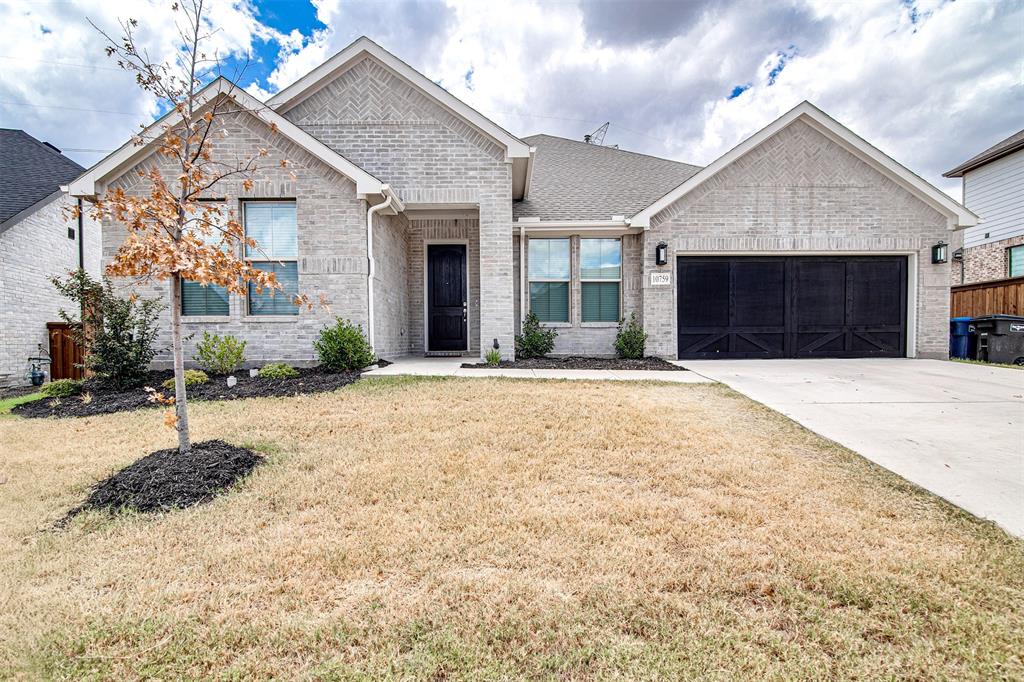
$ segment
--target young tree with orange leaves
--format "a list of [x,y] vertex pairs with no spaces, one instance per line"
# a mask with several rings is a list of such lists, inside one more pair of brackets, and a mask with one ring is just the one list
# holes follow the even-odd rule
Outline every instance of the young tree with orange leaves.
[[[245,190],[250,190],[261,159],[267,157],[267,149],[259,149],[247,158],[227,161],[218,153],[217,142],[227,136],[220,119],[241,109],[237,101],[224,94],[208,102],[200,96],[204,79],[209,79],[219,61],[202,50],[211,37],[203,12],[203,0],[194,0],[182,6],[174,2],[173,9],[184,21],[178,26],[181,40],[175,63],[151,62],[146,51],[138,47],[134,32],[138,24],[134,19],[121,24],[124,35],[119,42],[100,31],[108,41],[107,56],[116,58],[120,67],[134,74],[138,86],[157,97],[170,111],[155,138],[147,139],[141,133],[132,140],[136,146],[154,144],[161,163],[152,170],[137,172],[148,188],[148,194],[128,193],[120,188],[111,188],[96,198],[90,211],[95,218],[117,221],[129,232],[105,269],[108,275],[165,282],[169,289],[175,393],[171,399],[154,392],[154,398],[173,407],[164,420],[177,429],[179,453],[188,453],[190,445],[181,320],[181,283],[185,280],[221,287],[245,297],[251,284],[256,292],[284,290],[273,273],[255,267],[243,257],[244,251],[260,250],[258,242],[246,236],[242,224],[219,204],[201,200],[213,195],[218,184],[229,178],[240,179]],[[310,305],[307,296],[297,296],[296,304]],[[287,168],[288,160],[280,160],[280,165]]]

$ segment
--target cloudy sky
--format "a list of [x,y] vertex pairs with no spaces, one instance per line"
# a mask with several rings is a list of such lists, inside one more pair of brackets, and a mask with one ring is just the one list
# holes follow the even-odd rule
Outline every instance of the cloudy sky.
[[[704,165],[806,98],[922,176],[959,198],[958,183],[942,179],[941,173],[1024,126],[1024,0],[858,0],[850,2],[811,0],[688,0],[673,2],[654,0],[573,0],[518,2],[471,0],[378,2],[329,0],[207,0],[214,32],[210,49],[224,58],[223,71],[260,96],[276,92],[361,35],[367,35],[518,136],[544,132],[577,139],[610,120],[606,144]],[[158,106],[103,54],[104,41],[88,21],[118,36],[118,19],[137,18],[140,38],[153,55],[173,55],[175,31],[169,2],[94,0],[24,0],[0,3],[0,127],[20,128],[65,150],[86,167],[123,142],[139,124],[152,121]]]

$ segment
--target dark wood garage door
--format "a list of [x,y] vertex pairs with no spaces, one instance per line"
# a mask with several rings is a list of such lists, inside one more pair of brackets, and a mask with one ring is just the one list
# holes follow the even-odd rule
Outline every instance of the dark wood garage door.
[[677,284],[678,355],[680,359],[730,358],[904,357],[906,344],[907,262],[905,257],[678,257],[677,262]]

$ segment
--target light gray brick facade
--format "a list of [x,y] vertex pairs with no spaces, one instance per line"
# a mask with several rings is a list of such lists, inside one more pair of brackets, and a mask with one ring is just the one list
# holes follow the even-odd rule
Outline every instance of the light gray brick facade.
[[[895,253],[911,255],[910,273],[916,272],[915,351],[919,357],[948,357],[949,264],[931,265],[930,248],[940,240],[951,240],[946,218],[879,172],[802,121],[797,121],[774,135],[653,218],[644,246],[643,321],[649,335],[648,352],[665,357],[676,356],[676,310],[675,255],[759,253],[786,255],[805,253]],[[655,263],[655,245],[663,240],[669,244],[670,263],[660,268]],[[672,272],[672,286],[651,287],[650,274],[659,270]]]
[[[59,295],[49,280],[54,276],[62,276],[79,267],[77,221],[65,221],[63,210],[76,204],[66,196],[57,196],[41,203],[31,212],[5,228],[0,235],[0,386],[27,385],[28,357],[37,355],[38,346],[48,350],[47,322],[60,322],[59,311],[63,308],[74,314],[73,303]],[[84,266],[91,275],[98,276],[100,268],[100,226],[87,218],[84,222]],[[69,227],[74,230],[74,238],[69,238]]]

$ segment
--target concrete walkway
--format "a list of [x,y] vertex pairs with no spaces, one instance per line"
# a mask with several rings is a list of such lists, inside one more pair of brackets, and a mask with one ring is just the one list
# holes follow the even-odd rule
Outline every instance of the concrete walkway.
[[812,430],[843,445],[978,516],[993,520],[1015,535],[1024,537],[1024,371],[946,361],[899,359],[870,359],[862,360],[790,360],[686,361],[679,364],[720,382],[784,414]]
[[680,383],[711,383],[712,380],[694,372],[684,371],[612,370],[546,370],[495,368],[465,369],[460,366],[465,362],[472,362],[472,358],[456,357],[406,357],[397,359],[389,366],[369,371],[366,375],[375,376],[418,375],[425,376],[492,377],[503,377],[535,379],[611,380],[616,381],[662,381]]

